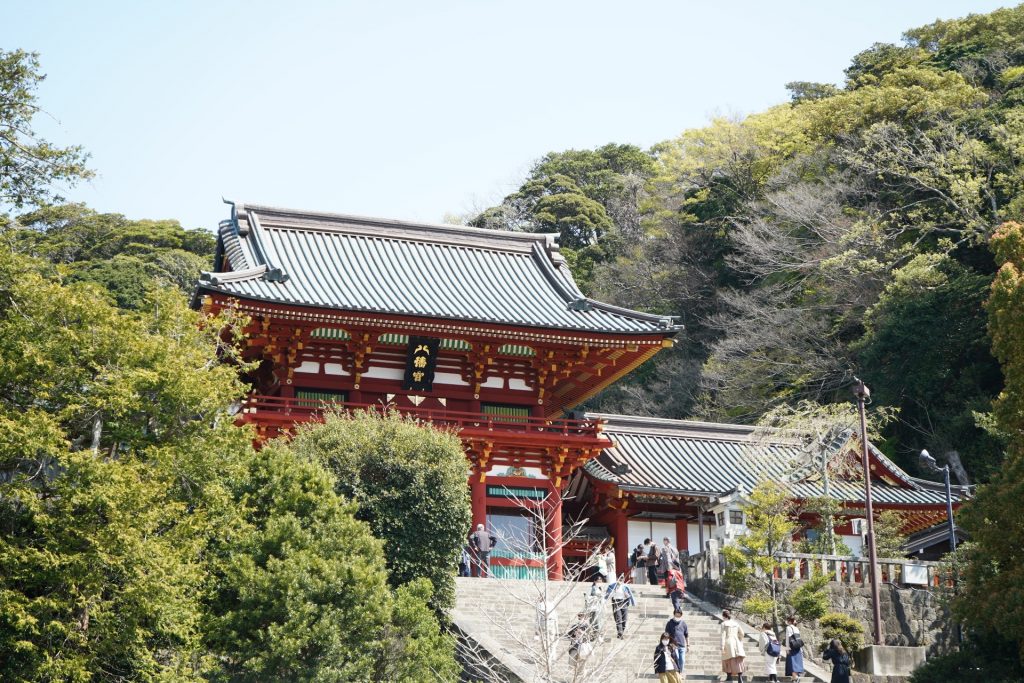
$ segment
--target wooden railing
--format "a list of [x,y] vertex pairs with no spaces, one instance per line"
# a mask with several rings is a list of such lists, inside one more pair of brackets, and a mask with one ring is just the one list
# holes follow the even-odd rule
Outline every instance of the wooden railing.
[[244,401],[240,415],[244,421],[258,421],[262,417],[274,417],[296,422],[317,419],[325,409],[377,411],[396,410],[402,414],[443,427],[451,427],[458,431],[468,430],[499,431],[505,433],[515,433],[570,437],[584,437],[597,438],[602,430],[602,423],[598,420],[553,419],[525,416],[495,415],[427,408],[345,402],[331,402],[310,398],[290,398],[254,395]]
[[[870,582],[869,560],[863,557],[793,553],[782,553],[777,556],[779,562],[785,569],[775,571],[778,578],[793,580],[805,580],[821,575],[829,577],[829,582],[865,586]],[[943,563],[931,561],[917,561],[906,558],[880,558],[878,562],[880,582],[906,586],[918,586],[924,588],[952,587],[948,566]],[[719,579],[727,569],[725,558],[715,547],[707,551],[690,555],[687,559],[685,568],[687,580],[703,578]]]

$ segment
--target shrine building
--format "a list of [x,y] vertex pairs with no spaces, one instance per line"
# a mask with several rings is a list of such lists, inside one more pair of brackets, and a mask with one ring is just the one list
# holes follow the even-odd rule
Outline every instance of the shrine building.
[[[253,390],[241,409],[240,421],[253,424],[261,441],[289,432],[298,423],[315,419],[327,402],[348,409],[379,409],[386,405],[429,423],[455,430],[465,447],[473,524],[485,523],[500,536],[546,535],[560,546],[564,511],[588,520],[589,536],[570,543],[547,564],[496,550],[491,560],[498,574],[563,576],[564,563],[582,559],[595,543],[613,539],[619,569],[637,539],[669,537],[679,548],[697,550],[706,535],[724,538],[742,528],[737,501],[764,475],[788,483],[797,498],[821,494],[821,486],[793,443],[754,444],[751,427],[570,412],[668,346],[680,329],[671,319],[598,302],[581,294],[551,234],[511,232],[231,204],[231,217],[219,224],[214,270],[200,277],[194,304],[205,311],[238,310],[250,319],[243,333],[246,357],[260,363],[246,378]],[[913,531],[945,518],[945,499],[940,487],[910,477],[877,451],[872,450],[877,508],[904,509]],[[829,491],[855,514],[864,494],[853,482],[835,482]],[[533,529],[523,501],[545,506],[547,530]],[[852,439],[840,447],[854,451]]]

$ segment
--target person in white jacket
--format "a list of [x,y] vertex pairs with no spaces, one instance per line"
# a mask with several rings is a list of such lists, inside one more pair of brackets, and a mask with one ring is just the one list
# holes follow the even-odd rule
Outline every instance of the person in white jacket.
[[732,619],[731,614],[728,610],[724,610],[722,614],[724,620],[721,625],[722,667],[727,676],[726,680],[731,681],[735,675],[737,681],[742,681],[745,668],[745,652],[742,640],[743,636],[742,629],[739,623]]
[[759,649],[764,658],[764,672],[768,677],[768,681],[778,681],[778,663],[781,652],[781,646],[770,624],[766,622],[763,624],[762,631],[759,637]]
[[561,633],[559,633],[557,607],[555,602],[546,600],[542,596],[536,606],[535,634],[534,640],[540,642],[542,652],[548,662],[552,663],[557,660],[557,646]]

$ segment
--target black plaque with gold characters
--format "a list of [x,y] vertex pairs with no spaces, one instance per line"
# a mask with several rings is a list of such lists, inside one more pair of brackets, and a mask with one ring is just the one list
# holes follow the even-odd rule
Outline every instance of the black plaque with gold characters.
[[440,340],[431,338],[410,336],[408,345],[407,360],[402,389],[416,391],[431,391],[435,374],[436,358]]

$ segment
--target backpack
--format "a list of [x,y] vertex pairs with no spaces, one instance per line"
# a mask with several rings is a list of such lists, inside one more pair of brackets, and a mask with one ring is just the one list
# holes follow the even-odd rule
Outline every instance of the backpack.
[[781,655],[781,645],[778,640],[773,638],[774,639],[770,639],[766,647],[765,653],[770,657],[777,657]]
[[790,649],[795,652],[799,651],[804,645],[799,633],[795,633],[790,636],[788,645]]

